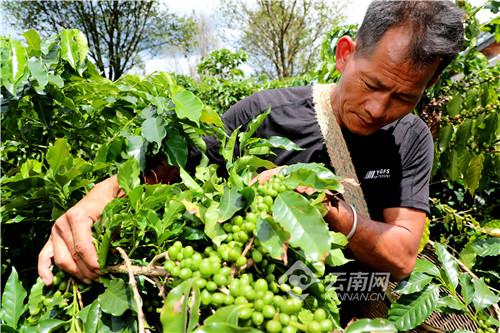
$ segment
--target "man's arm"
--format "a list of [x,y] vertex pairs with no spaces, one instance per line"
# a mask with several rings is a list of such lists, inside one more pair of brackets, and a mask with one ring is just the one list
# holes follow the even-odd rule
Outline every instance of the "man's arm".
[[[358,222],[356,231],[349,242],[348,247],[359,261],[379,271],[386,271],[391,273],[391,277],[396,280],[401,280],[411,273],[415,264],[420,240],[424,229],[426,213],[418,209],[399,207],[387,208],[383,211],[384,222],[380,222],[358,215]],[[332,207],[325,217],[329,224],[331,229],[347,235],[351,230],[354,218],[351,208],[343,201],[339,201],[338,207]]]

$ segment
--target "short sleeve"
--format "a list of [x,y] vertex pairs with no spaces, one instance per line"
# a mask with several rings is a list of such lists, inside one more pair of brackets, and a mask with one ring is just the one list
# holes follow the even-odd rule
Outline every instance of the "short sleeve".
[[400,146],[401,162],[401,173],[399,206],[419,209],[429,213],[429,182],[432,169],[434,147],[431,132],[421,119],[415,117],[412,125],[407,129],[406,134],[402,138],[405,143]]

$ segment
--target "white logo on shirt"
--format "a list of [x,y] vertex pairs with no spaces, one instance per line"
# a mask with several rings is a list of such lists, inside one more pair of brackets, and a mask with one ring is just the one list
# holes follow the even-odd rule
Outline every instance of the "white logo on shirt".
[[386,179],[391,177],[390,174],[390,169],[379,169],[375,170],[371,170],[367,172],[364,178],[365,180],[368,179]]

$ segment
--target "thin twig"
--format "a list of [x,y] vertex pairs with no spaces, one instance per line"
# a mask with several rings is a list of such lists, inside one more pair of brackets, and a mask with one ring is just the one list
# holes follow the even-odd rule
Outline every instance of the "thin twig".
[[151,261],[148,266],[152,267],[153,266],[157,263],[156,262],[164,258],[166,258],[168,260],[170,259],[168,253],[169,252],[164,252],[155,256]]
[[242,253],[242,256],[246,256],[247,252],[248,253],[252,246],[255,239],[255,236],[253,236],[249,241],[245,247]]
[[[130,265],[130,271],[134,275],[138,276],[161,277],[165,277],[169,275],[167,271],[163,267],[159,266],[142,266]],[[118,265],[108,266],[103,269],[103,273],[114,273],[125,274],[129,273],[127,266],[123,264]]]
[[121,247],[117,247],[117,249],[124,261],[128,271],[129,279],[129,284],[133,290],[134,298],[135,302],[136,302],[138,322],[138,333],[145,333],[145,324],[144,326],[145,319],[142,307],[143,302],[138,290],[135,278],[135,274],[132,270],[132,265],[129,258],[126,253]]
[[159,277],[153,277],[152,279],[154,283],[159,290],[158,294],[163,300],[166,296],[165,293],[165,289],[164,284],[157,278]]

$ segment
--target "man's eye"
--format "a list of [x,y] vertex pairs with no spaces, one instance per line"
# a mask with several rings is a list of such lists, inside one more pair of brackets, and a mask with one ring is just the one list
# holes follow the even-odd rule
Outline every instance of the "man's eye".
[[369,89],[371,90],[375,90],[376,88],[376,87],[366,82],[364,82],[365,86]]

